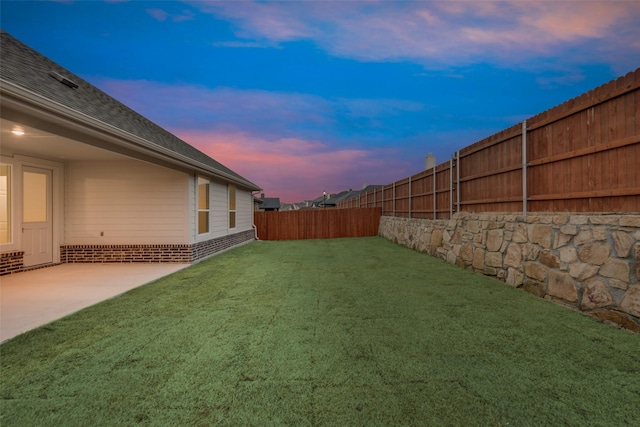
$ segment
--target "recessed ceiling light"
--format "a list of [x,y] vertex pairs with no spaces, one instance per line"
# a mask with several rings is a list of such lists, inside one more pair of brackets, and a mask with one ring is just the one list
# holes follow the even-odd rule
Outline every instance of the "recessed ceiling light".
[[23,129],[19,127],[15,127],[12,131],[13,134],[19,136],[21,136],[25,134],[25,133]]

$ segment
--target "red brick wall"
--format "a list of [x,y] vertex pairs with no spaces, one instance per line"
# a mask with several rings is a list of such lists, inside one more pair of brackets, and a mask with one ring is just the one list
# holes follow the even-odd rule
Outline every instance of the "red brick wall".
[[156,263],[187,263],[191,262],[191,244],[168,244],[166,245],[69,245],[61,246],[61,262],[66,263],[131,263],[135,262]]
[[[140,245],[61,245],[61,263],[190,263],[200,260],[217,253],[254,239],[254,230],[246,231],[193,244]],[[9,252],[0,254],[0,276],[26,270],[23,264],[23,252]]]
[[0,254],[0,276],[13,273],[18,272],[23,270],[23,260],[24,252],[17,251],[15,252],[9,252]]
[[233,247],[240,244],[254,239],[256,233],[252,230],[238,233],[194,244],[192,248],[192,262],[202,259],[219,252]]

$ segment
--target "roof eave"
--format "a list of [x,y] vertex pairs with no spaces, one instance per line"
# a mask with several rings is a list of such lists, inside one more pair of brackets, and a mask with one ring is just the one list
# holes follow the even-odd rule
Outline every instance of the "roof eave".
[[3,107],[14,107],[21,111],[25,111],[38,118],[44,118],[58,124],[63,124],[78,129],[85,133],[89,133],[117,146],[123,146],[149,157],[158,159],[165,163],[173,164],[180,167],[190,169],[197,173],[204,173],[241,186],[252,191],[259,191],[263,189],[248,180],[242,180],[210,166],[173,151],[140,137],[42,96],[6,80],[0,78],[0,97]]

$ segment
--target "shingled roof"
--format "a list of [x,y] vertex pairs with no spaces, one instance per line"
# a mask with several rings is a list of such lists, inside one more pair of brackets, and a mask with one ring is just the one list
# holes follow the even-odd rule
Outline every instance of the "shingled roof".
[[259,207],[259,209],[266,210],[280,210],[281,206],[280,198],[263,198],[264,203],[263,205]]
[[154,123],[71,72],[16,39],[4,31],[0,30],[0,81],[9,83],[101,122],[140,138],[151,144],[192,160],[204,166],[210,172],[228,179],[252,190],[260,190],[257,185],[246,179]]

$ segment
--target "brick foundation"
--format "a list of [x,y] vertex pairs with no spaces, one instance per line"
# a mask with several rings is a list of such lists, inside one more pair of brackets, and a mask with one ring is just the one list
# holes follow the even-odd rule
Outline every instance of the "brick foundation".
[[191,262],[191,245],[187,244],[169,244],[165,245],[69,245],[61,246],[61,259],[62,263],[132,263],[136,262],[151,263],[187,263]]
[[61,247],[61,259],[63,263],[108,263],[112,262],[123,263],[141,262],[154,263],[191,263],[254,239],[254,230],[249,230],[242,232],[192,244],[142,245],[67,245]]
[[192,262],[198,261],[214,254],[225,250],[254,239],[255,235],[254,229],[246,231],[198,243],[192,245]]
[[20,251],[10,252],[0,254],[0,276],[14,273],[22,271],[24,269],[23,262],[24,252]]
[[[61,263],[192,263],[203,259],[220,252],[254,239],[254,230],[249,230],[193,244],[138,245],[61,245]],[[24,252],[8,252],[0,254],[0,276],[27,270],[23,264]]]

